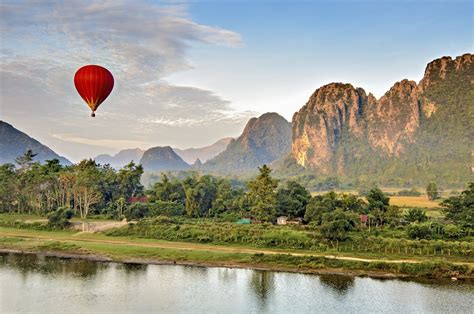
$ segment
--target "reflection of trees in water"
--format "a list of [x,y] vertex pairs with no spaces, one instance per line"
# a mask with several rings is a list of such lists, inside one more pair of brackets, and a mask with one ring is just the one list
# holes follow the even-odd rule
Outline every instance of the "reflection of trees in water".
[[235,282],[236,278],[236,273],[235,269],[225,268],[218,268],[217,270],[219,279],[225,282]]
[[125,273],[127,274],[131,274],[135,275],[142,274],[146,273],[148,265],[146,264],[130,263],[126,263],[124,264],[118,264],[118,268],[124,270]]
[[266,271],[253,270],[250,279],[250,286],[253,291],[257,297],[262,303],[264,305],[273,291],[275,287],[274,278],[274,273]]
[[332,289],[340,294],[344,294],[346,293],[354,286],[355,278],[351,276],[337,275],[319,275],[319,278],[322,284]]
[[6,265],[6,266],[17,270],[24,275],[31,273],[39,273],[49,275],[56,275],[65,274],[83,278],[89,278],[93,277],[97,274],[98,270],[109,267],[107,263],[99,263],[87,260],[58,258],[54,257],[46,257],[42,255],[30,254],[26,254],[8,253],[8,254],[0,256],[0,265]]

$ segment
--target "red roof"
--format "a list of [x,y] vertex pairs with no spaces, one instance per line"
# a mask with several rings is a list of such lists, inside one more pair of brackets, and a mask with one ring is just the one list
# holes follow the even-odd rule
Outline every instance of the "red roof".
[[130,203],[144,203],[148,202],[148,198],[146,196],[142,196],[140,197],[131,197],[127,198],[127,202]]

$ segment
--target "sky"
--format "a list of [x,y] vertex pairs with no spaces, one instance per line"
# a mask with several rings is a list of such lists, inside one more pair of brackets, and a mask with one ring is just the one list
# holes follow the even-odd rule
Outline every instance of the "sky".
[[[346,82],[362,88],[380,98],[395,82],[406,78],[419,81],[428,62],[445,55],[454,57],[474,50],[474,1],[180,1],[122,0],[88,1],[18,1],[0,0],[0,118],[73,161],[135,147],[145,148],[168,145],[180,148],[199,147],[211,144],[224,137],[239,135],[248,119],[266,112],[277,112],[290,121],[293,114],[301,108],[316,89],[331,82]],[[88,108],[74,89],[73,77],[76,70],[85,64],[99,64],[109,69],[115,77],[114,91],[98,110],[96,118],[90,118]]]

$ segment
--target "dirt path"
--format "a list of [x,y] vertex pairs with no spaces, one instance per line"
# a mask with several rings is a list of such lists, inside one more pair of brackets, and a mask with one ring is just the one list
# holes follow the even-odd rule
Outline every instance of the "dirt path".
[[72,228],[76,230],[77,230],[81,231],[75,235],[77,236],[83,233],[92,233],[101,232],[109,229],[122,227],[123,226],[127,225],[127,221],[118,221],[120,222],[115,221],[93,222],[85,222],[75,221],[77,222],[72,222]]
[[[70,236],[56,235],[39,235],[41,234],[29,235],[21,232],[11,231],[0,231],[0,236],[11,236],[25,238],[38,239],[64,242],[71,241],[78,242],[101,243],[105,243],[114,245],[129,245],[139,247],[147,247],[180,250],[195,250],[217,252],[227,253],[268,254],[284,254],[296,256],[319,256],[332,259],[356,261],[367,262],[407,263],[419,263],[422,261],[410,259],[401,259],[397,260],[385,259],[374,259],[332,255],[328,255],[323,253],[310,253],[306,252],[302,253],[290,252],[282,250],[275,250],[248,248],[233,247],[181,242],[165,242],[163,241],[151,243],[134,240],[108,239],[99,239],[80,237],[83,232]],[[471,264],[469,263],[458,263],[461,264]]]

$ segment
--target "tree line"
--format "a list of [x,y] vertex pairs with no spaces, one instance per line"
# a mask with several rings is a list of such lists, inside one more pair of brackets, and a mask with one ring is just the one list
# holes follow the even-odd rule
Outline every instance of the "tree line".
[[[344,240],[350,231],[358,227],[377,228],[384,226],[406,227],[411,239],[426,239],[439,237],[458,238],[470,234],[473,227],[474,183],[470,184],[468,189],[460,194],[446,199],[443,203],[446,220],[441,223],[429,220],[424,210],[414,208],[404,213],[400,208],[389,204],[389,197],[376,187],[369,190],[364,197],[348,194],[331,192],[312,196],[305,187],[294,181],[289,181],[284,184],[272,177],[272,170],[266,165],[260,166],[258,176],[247,182],[243,182],[192,172],[181,178],[162,173],[160,180],[146,190],[140,182],[143,171],[143,167],[131,162],[118,171],[108,165],[101,165],[90,159],[71,166],[62,166],[57,159],[47,161],[43,164],[33,162],[34,155],[30,150],[16,160],[17,165],[5,164],[0,166],[0,211],[14,213],[34,213],[40,215],[48,215],[61,223],[73,215],[85,218],[92,214],[118,219],[139,219],[156,216],[184,216],[192,218],[216,218],[233,222],[240,218],[248,218],[257,223],[275,223],[277,217],[286,216],[290,220],[296,219],[317,229],[328,239]],[[139,196],[147,201],[136,201]]]

